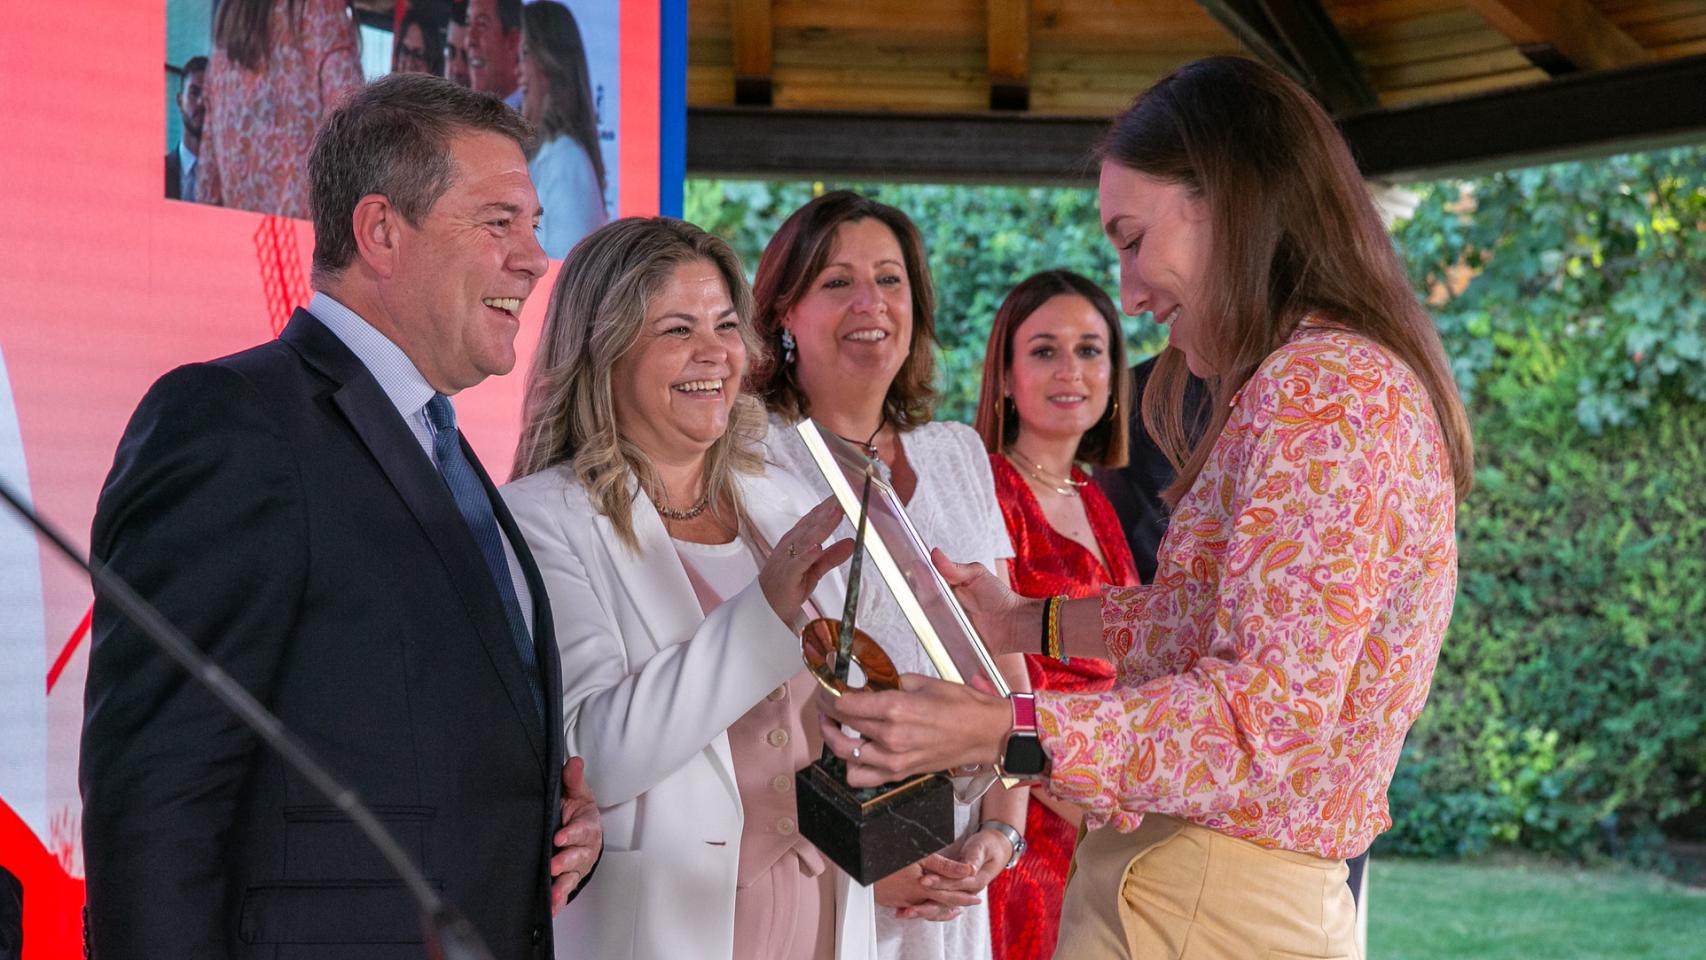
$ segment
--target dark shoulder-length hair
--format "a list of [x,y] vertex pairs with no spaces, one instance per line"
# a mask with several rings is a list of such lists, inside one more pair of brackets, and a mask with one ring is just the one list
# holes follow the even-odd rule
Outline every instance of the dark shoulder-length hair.
[[1117,311],[1107,292],[1086,277],[1062,268],[1033,274],[1012,288],[996,312],[986,350],[981,391],[974,425],[990,453],[1002,452],[1020,429],[1017,410],[1006,390],[1012,367],[1015,336],[1019,326],[1046,303],[1057,296],[1077,296],[1088,302],[1105,321],[1108,344],[1106,358],[1110,366],[1110,391],[1107,405],[1095,424],[1082,435],[1073,459],[1101,467],[1123,467],[1128,460],[1127,431],[1123,412],[1130,409],[1131,379],[1126,369],[1126,356]]
[[1184,399],[1188,375],[1183,354],[1170,346],[1159,359],[1142,398],[1143,423],[1179,473],[1163,497],[1174,505],[1198,477],[1230,413],[1230,401],[1270,354],[1283,345],[1306,317],[1316,317],[1368,337],[1404,361],[1425,385],[1442,431],[1459,499],[1472,487],[1473,459],[1470,427],[1438,331],[1414,293],[1350,152],[1330,118],[1305,90],[1273,69],[1242,57],[1222,56],[1187,63],[1148,89],[1114,120],[1099,150],[1100,159],[1161,181],[1183,185],[1210,210],[1211,249],[1198,316],[1205,325],[1205,359],[1214,372],[1207,380],[1212,401],[1207,429],[1193,437]]
[[883,405],[888,422],[903,432],[930,421],[937,394],[933,383],[935,374],[934,292],[920,232],[910,218],[899,209],[850,191],[838,190],[816,197],[789,216],[763,250],[754,284],[756,332],[767,347],[767,359],[754,365],[750,383],[769,409],[792,421],[811,415],[809,400],[798,384],[796,366],[785,359],[780,344],[783,319],[802,300],[828,261],[837,229],[844,223],[876,218],[892,230],[901,248],[912,297],[912,332],[907,358],[889,386]]
[[606,186],[606,173],[597,130],[597,119],[587,54],[582,34],[572,13],[566,6],[553,0],[537,0],[522,8],[523,43],[527,57],[547,80],[540,117],[528,117],[537,125],[540,145],[557,136],[567,136],[582,148],[592,165],[601,196]]

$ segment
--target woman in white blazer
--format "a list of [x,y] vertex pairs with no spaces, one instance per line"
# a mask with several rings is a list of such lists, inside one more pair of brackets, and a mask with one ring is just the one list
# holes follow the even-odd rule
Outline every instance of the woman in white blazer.
[[524,429],[512,482],[502,491],[537,560],[551,601],[563,667],[566,739],[600,805],[606,845],[595,876],[556,920],[559,957],[678,959],[683,957],[868,960],[874,953],[874,908],[869,890],[853,883],[797,834],[791,775],[820,752],[810,679],[799,656],[803,606],[838,611],[845,588],[836,567],[852,552],[848,542],[822,547],[839,518],[833,504],[820,504],[797,480],[764,464],[758,447],[765,415],[740,389],[753,340],[751,297],[737,258],[724,242],[680,220],[628,218],[596,230],[572,249],[553,290],[541,342],[528,379]]

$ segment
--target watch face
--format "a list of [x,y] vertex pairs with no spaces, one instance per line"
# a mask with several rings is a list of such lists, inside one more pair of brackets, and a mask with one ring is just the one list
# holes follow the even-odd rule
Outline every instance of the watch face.
[[1009,737],[1002,766],[1007,774],[1018,776],[1040,776],[1046,767],[1046,756],[1036,736],[1015,735]]

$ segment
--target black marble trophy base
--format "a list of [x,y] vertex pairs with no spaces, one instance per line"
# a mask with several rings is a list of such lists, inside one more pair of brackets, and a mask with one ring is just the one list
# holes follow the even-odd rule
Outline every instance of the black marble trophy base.
[[828,754],[796,773],[797,817],[802,835],[857,882],[866,886],[949,845],[954,840],[954,801],[951,783],[940,774],[927,774],[872,788],[851,788],[845,783],[845,762]]

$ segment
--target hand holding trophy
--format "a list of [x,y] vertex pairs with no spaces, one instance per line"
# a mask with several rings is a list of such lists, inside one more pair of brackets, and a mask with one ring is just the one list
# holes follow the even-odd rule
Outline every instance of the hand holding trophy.
[[[847,765],[826,746],[822,757],[796,774],[797,817],[802,834],[861,885],[868,885],[947,846],[954,839],[951,785],[940,774],[923,774],[875,786],[855,788],[847,784]],[[874,466],[867,463],[842,619],[838,622],[823,617],[808,623],[802,634],[804,660],[821,685],[835,697],[848,692],[855,663],[870,689],[898,689],[900,677],[890,658],[875,641],[855,628]]]
[[[823,477],[856,530],[847,597],[840,622],[825,617],[808,624],[802,635],[805,660],[829,696],[838,698],[850,690],[895,690],[921,683],[970,684],[1004,699],[1009,689],[911,523],[892,487],[877,475],[874,462],[808,419],[795,426]],[[795,775],[801,833],[856,880],[866,885],[944,848],[953,841],[953,801],[972,802],[995,780],[993,767],[951,781],[942,773],[915,774],[875,786],[849,786],[847,765],[827,745],[848,740],[838,731],[827,731],[824,757]],[[855,627],[862,570],[867,555],[942,680],[909,675],[902,678],[882,646]],[[855,665],[864,679],[864,687],[853,687]],[[869,771],[861,768],[859,780],[870,782]],[[859,762],[850,748],[841,752]]]

